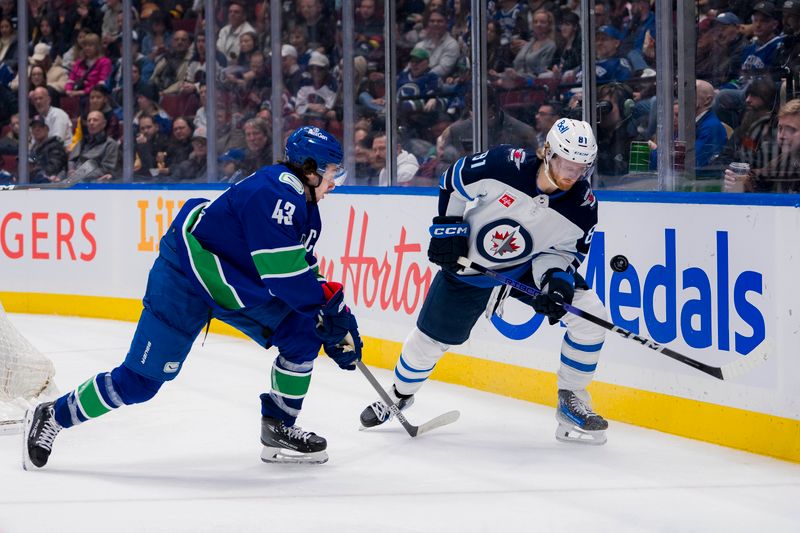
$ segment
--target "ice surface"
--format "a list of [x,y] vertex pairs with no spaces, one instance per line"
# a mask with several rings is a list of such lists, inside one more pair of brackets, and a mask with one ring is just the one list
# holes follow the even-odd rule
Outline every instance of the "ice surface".
[[[259,460],[259,394],[267,388],[273,356],[249,341],[210,334],[204,346],[196,345],[182,373],[147,404],[125,408],[58,435],[49,465],[38,472],[21,470],[21,436],[0,437],[0,533],[37,532],[324,532],[530,532],[551,531],[676,532],[797,531],[800,523],[800,466],[611,421],[608,444],[601,447],[562,444],[553,438],[556,425],[551,408],[436,382],[427,383],[406,416],[416,425],[452,408],[461,410],[460,421],[412,440],[397,423],[370,431],[358,432],[358,414],[378,396],[360,373],[342,371],[326,358],[320,358],[299,424],[328,438],[330,461],[324,465],[267,465]],[[123,359],[135,324],[122,322],[14,314],[10,320],[38,348],[54,360],[61,391],[73,388],[95,373],[116,367]],[[373,369],[382,382],[389,383],[389,371]]]

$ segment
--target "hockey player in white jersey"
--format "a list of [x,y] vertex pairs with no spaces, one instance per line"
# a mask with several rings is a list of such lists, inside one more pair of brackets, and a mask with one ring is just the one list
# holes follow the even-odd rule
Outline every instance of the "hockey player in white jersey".
[[[543,150],[536,154],[506,145],[459,159],[441,176],[438,214],[430,229],[429,260],[441,267],[432,283],[413,331],[408,335],[396,366],[390,394],[400,409],[407,409],[445,351],[466,341],[480,314],[501,310],[504,298],[510,295],[532,306],[536,312],[546,315],[551,325],[563,320],[566,330],[561,348],[558,375],[557,440],[593,444],[605,444],[606,420],[593,411],[587,387],[594,375],[606,330],[565,311],[560,303],[573,303],[596,316],[607,316],[601,301],[576,271],[588,251],[597,219],[597,203],[587,179],[597,156],[597,144],[590,126],[585,122],[561,118],[549,130]],[[534,298],[507,287],[457,263],[460,256],[541,289],[542,294]],[[378,400],[363,410],[360,420],[365,428],[381,425],[392,417],[387,406]]]

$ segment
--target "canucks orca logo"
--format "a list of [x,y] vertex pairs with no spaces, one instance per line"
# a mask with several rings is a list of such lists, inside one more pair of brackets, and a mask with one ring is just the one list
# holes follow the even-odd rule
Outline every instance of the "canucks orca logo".
[[500,219],[487,224],[478,231],[476,239],[477,250],[481,256],[495,263],[509,262],[530,254],[533,248],[533,239],[527,230],[516,221],[509,219]]

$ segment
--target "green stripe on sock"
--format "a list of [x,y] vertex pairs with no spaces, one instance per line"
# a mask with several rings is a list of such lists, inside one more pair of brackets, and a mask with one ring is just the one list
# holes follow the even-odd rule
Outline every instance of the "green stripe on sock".
[[281,396],[297,399],[303,398],[307,393],[310,386],[311,373],[296,373],[280,369],[273,366],[272,373],[272,388],[274,392]]
[[78,387],[76,395],[79,405],[83,413],[89,418],[96,418],[112,410],[104,404],[96,387],[94,376]]

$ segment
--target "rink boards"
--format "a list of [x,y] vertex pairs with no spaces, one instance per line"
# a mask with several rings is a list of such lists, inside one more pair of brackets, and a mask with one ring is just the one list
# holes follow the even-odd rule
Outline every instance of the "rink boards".
[[[593,235],[592,248],[581,271],[603,300],[614,323],[703,362],[719,367],[767,346],[768,362],[735,381],[719,381],[626,339],[609,333],[591,390],[598,410],[608,418],[794,461],[800,461],[800,295],[796,276],[800,269],[800,211],[797,197],[779,196],[600,192],[600,223]],[[158,240],[184,200],[197,196],[215,198],[223,189],[153,189],[124,187],[81,190],[5,191],[0,194],[0,298],[8,311],[137,320],[148,270],[157,253]],[[365,361],[391,369],[414,322],[435,271],[426,258],[427,227],[436,207],[436,197],[429,191],[395,189],[376,194],[372,189],[350,188],[323,201],[323,236],[317,247],[321,268],[328,278],[342,282],[366,340]],[[548,325],[518,302],[508,302],[503,319],[480,319],[469,342],[453,348],[438,365],[433,378],[548,405],[555,404],[555,378],[564,328]],[[619,253],[631,262],[626,272],[613,272],[608,260]],[[232,329],[216,324],[217,331],[233,333]]]

